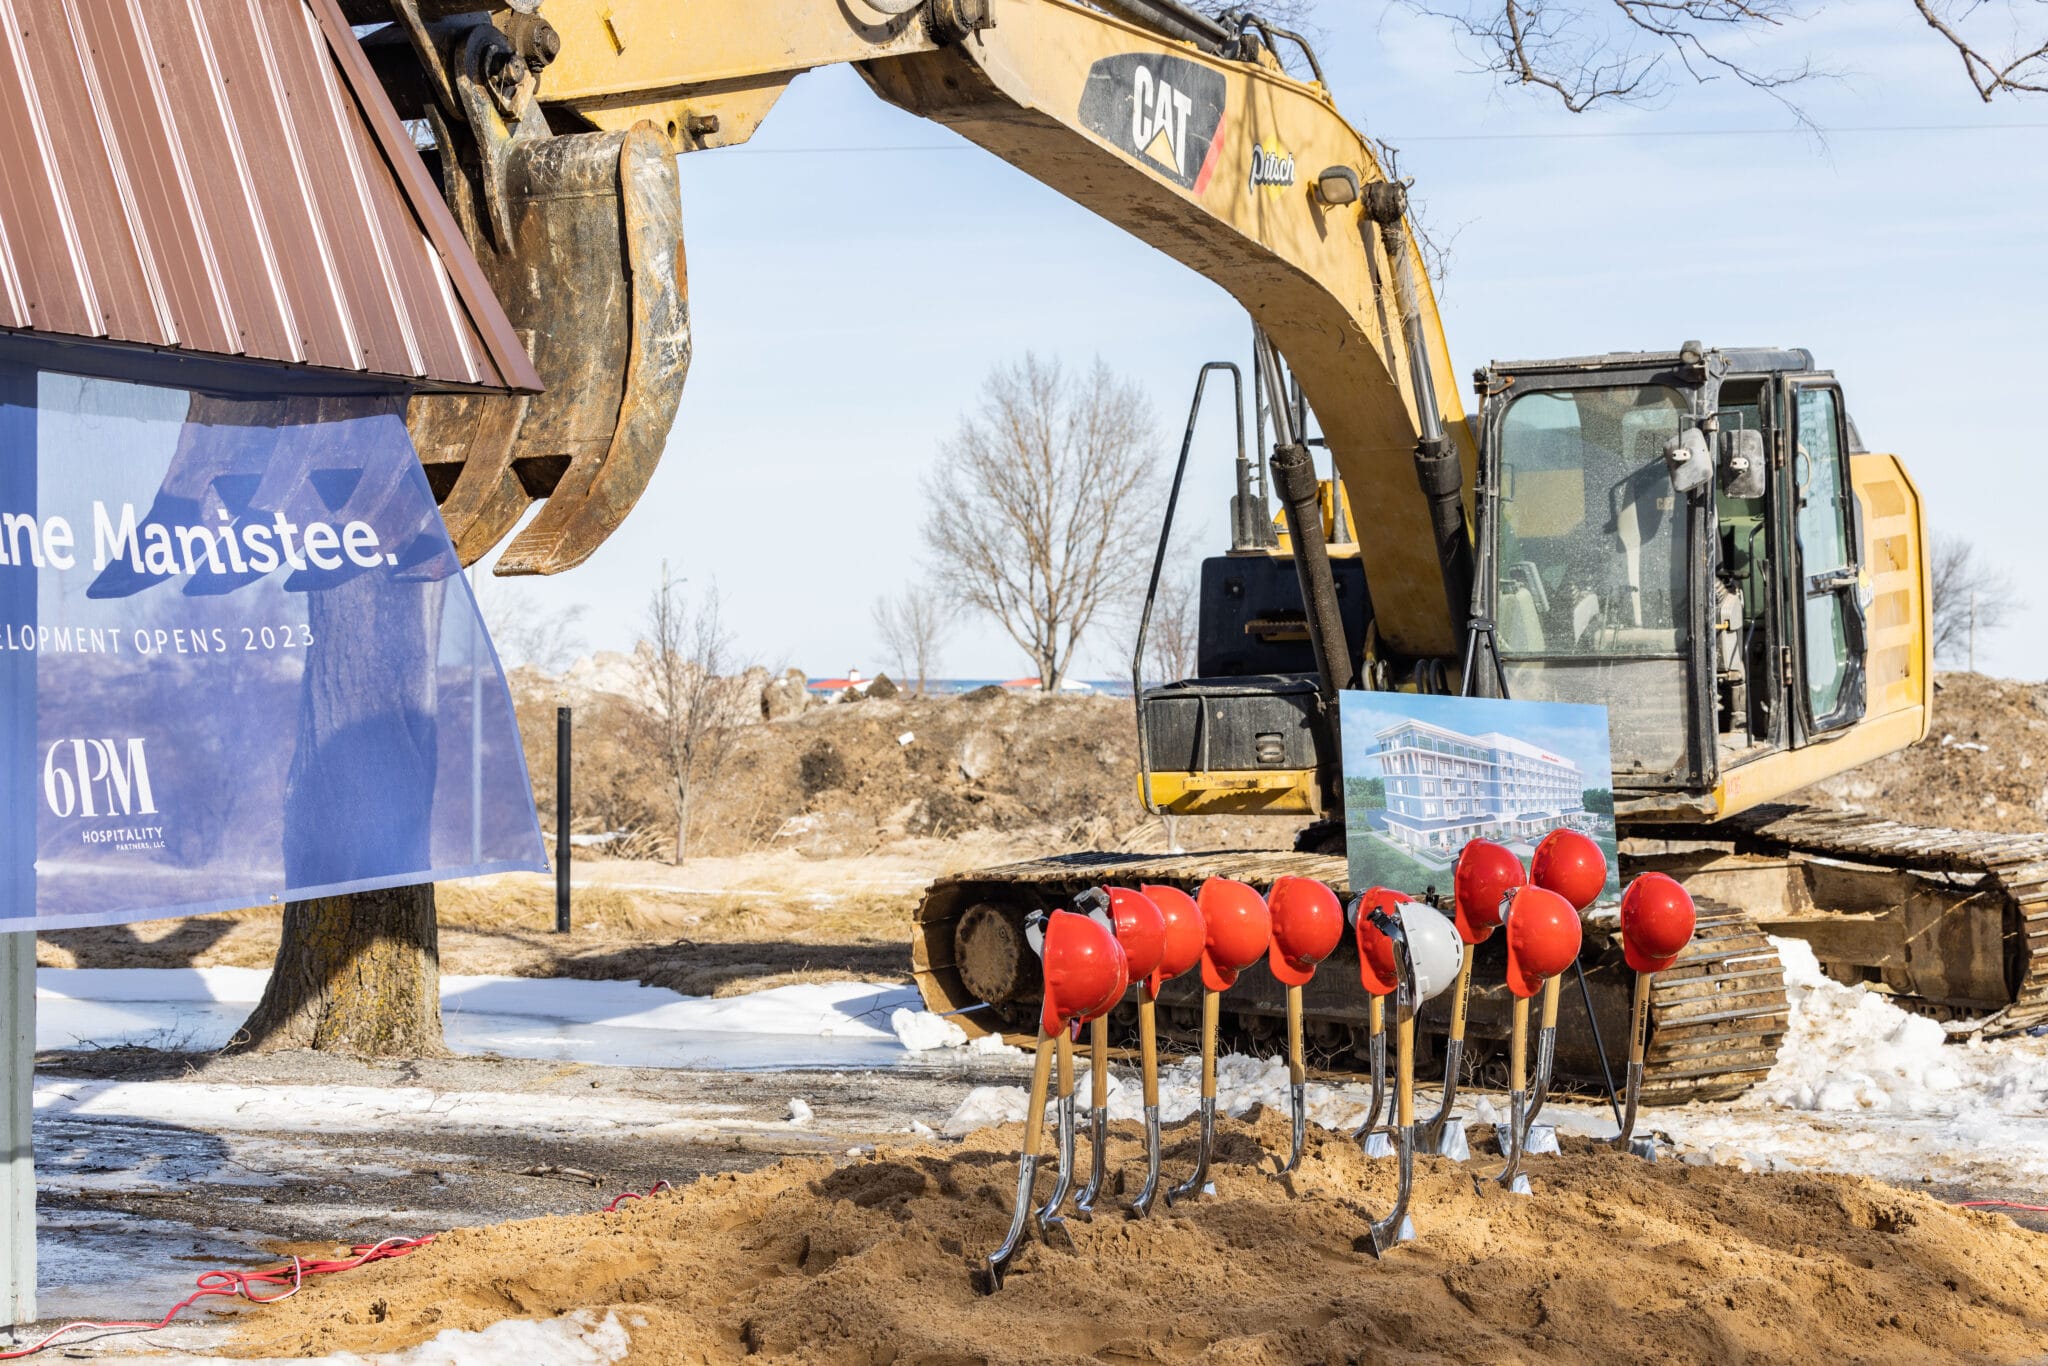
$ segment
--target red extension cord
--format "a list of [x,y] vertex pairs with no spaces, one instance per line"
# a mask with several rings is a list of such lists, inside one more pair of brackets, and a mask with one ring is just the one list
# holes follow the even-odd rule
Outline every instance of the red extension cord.
[[[68,1335],[80,1331],[158,1330],[166,1327],[182,1312],[208,1297],[240,1298],[254,1304],[276,1303],[297,1293],[309,1277],[331,1274],[406,1255],[434,1243],[435,1234],[414,1238],[392,1237],[373,1244],[353,1246],[347,1259],[309,1260],[294,1255],[291,1265],[252,1273],[224,1269],[205,1272],[196,1279],[197,1290],[174,1306],[156,1322],[131,1321],[111,1322],[78,1321],[66,1324],[33,1345],[0,1353],[0,1361],[18,1360],[41,1352]],[[673,1187],[664,1179],[645,1192],[625,1191],[605,1206],[605,1213],[614,1212],[626,1201],[646,1198]],[[281,1287],[281,1294],[258,1294],[259,1288]]]

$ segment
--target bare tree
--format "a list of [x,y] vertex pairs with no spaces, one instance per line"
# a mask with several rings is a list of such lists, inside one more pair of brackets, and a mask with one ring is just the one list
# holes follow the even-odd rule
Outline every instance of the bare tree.
[[700,783],[714,782],[731,751],[741,716],[745,682],[732,662],[732,639],[722,624],[722,600],[714,583],[692,607],[664,563],[660,584],[648,600],[645,636],[636,652],[666,780],[672,791],[676,829],[674,852],[678,866],[686,859],[692,791]]
[[1973,634],[1983,636],[2002,628],[2019,605],[2017,588],[2009,575],[1977,558],[1971,542],[1953,534],[1935,533],[1930,548],[1934,650],[1937,659],[1953,663],[1969,656]]
[[1757,32],[1809,17],[1819,8],[1817,0],[1455,0],[1402,0],[1414,12],[1445,20],[1476,45],[1482,66],[1514,83],[1548,89],[1573,113],[1604,102],[1644,102],[1659,99],[1670,87],[1673,61],[1695,82],[1729,76],[1762,91],[1778,91],[1814,75],[1810,62],[1777,69],[1755,68],[1728,46]]
[[1145,669],[1149,681],[1169,682],[1195,677],[1197,668],[1199,615],[1199,591],[1195,576],[1169,570],[1162,576],[1148,626],[1145,642]]
[[1058,363],[1027,354],[1020,363],[995,368],[985,382],[981,404],[945,443],[925,486],[931,509],[926,533],[943,590],[996,618],[1036,664],[1041,689],[1057,690],[1072,664],[1080,640],[1102,613],[1126,601],[1148,570],[1153,521],[1144,511],[1151,482],[1151,412],[1142,394],[1098,361],[1084,377],[1069,377]]
[[935,674],[940,653],[954,616],[952,605],[931,585],[921,583],[910,585],[894,597],[877,598],[873,606],[873,621],[884,648],[902,680],[913,682],[917,696],[924,696],[929,679]]
[[[1472,44],[1481,68],[1516,84],[1547,90],[1574,113],[1605,103],[1652,103],[1666,95],[1680,76],[1698,83],[1728,78],[1771,95],[1806,123],[1806,117],[1789,95],[1790,89],[1829,72],[1807,59],[1764,65],[1754,59],[1752,42],[1821,13],[1826,0],[1397,0],[1409,10],[1445,21]],[[1988,103],[1995,94],[2048,93],[2048,7],[2039,0],[1889,0],[1902,23],[1918,19],[1955,50],[1976,93]]]
[[577,624],[585,609],[579,604],[556,608],[546,608],[508,580],[473,571],[470,578],[472,592],[502,661],[508,666],[525,665],[555,675],[565,670],[587,646]]

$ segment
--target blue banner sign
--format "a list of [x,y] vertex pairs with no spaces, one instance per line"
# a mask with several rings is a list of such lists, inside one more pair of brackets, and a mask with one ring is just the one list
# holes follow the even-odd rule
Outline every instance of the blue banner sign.
[[547,865],[507,686],[393,397],[243,399],[0,365],[0,867],[0,931],[107,924]]

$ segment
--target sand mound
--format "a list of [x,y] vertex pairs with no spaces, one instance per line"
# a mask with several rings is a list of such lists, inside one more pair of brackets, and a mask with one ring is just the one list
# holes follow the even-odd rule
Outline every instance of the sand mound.
[[[387,1350],[502,1319],[614,1308],[631,1328],[635,1362],[725,1362],[751,1355],[800,1362],[1333,1361],[2008,1361],[2048,1354],[2048,1235],[1855,1178],[1747,1174],[1668,1161],[1651,1167],[1579,1144],[1530,1164],[1537,1195],[1517,1198],[1474,1180],[1493,1164],[1420,1163],[1416,1243],[1377,1263],[1352,1245],[1393,1194],[1392,1163],[1367,1161],[1342,1137],[1314,1130],[1303,1170],[1285,1184],[1259,1173],[1263,1152],[1285,1143],[1284,1117],[1268,1112],[1223,1124],[1216,1196],[1136,1223],[1114,1214],[1074,1226],[1074,1252],[1028,1246],[998,1296],[977,1295],[972,1274],[1007,1222],[1017,1128],[984,1131],[957,1147],[910,1146],[847,1164],[795,1160],[749,1174],[710,1176],[681,1192],[604,1213],[456,1231],[415,1256],[309,1286],[297,1297],[251,1316],[236,1345],[249,1354]],[[1123,1126],[1112,1154],[1134,1189],[1143,1172],[1134,1126]],[[1187,1170],[1192,1130],[1169,1134],[1168,1172]]]
[[1903,823],[2029,834],[2048,826],[2048,685],[1953,672],[1939,675],[1929,738],[1905,751],[1885,756],[1794,794],[1789,800],[1823,806],[1854,807]]

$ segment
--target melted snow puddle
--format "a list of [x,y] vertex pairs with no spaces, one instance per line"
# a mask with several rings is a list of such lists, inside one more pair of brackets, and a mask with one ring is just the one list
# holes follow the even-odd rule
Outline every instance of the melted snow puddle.
[[[37,1309],[43,1320],[112,1320],[154,1315],[193,1292],[197,1276],[206,1270],[229,1266],[276,1265],[276,1260],[251,1234],[247,1239],[232,1232],[113,1211],[44,1209],[38,1212]],[[208,1310],[229,1310],[240,1306],[223,1298],[205,1301]]]

